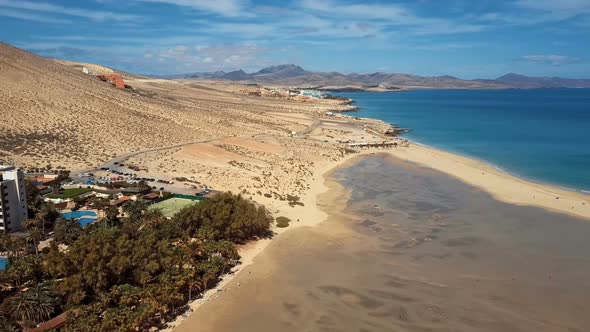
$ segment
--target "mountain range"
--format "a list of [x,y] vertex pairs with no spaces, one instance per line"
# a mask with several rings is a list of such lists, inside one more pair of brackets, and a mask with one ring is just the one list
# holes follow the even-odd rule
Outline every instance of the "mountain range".
[[542,88],[590,88],[590,79],[574,79],[554,77],[531,77],[518,74],[510,73],[494,79],[482,79],[466,80],[447,75],[441,76],[419,76],[410,74],[377,72],[369,74],[360,74],[356,73],[346,74],[335,72],[318,72],[308,71],[297,65],[290,64],[265,67],[257,72],[249,73],[242,70],[230,71],[231,72],[220,71],[167,76],[164,78],[175,79],[220,79],[250,83],[271,84],[288,86],[311,87],[329,89],[384,89],[388,90],[405,89],[425,89],[429,88],[450,89],[504,89],[517,88],[521,89]]

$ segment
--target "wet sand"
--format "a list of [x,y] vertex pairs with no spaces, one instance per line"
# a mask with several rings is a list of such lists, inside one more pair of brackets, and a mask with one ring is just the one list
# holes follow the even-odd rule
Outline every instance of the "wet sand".
[[271,243],[254,261],[175,330],[183,331],[585,331],[590,324],[587,308],[590,297],[590,241],[590,223],[574,217],[537,208],[506,204],[495,200],[492,196],[442,173],[384,155],[366,157],[331,174],[335,181],[328,181],[329,192],[320,197],[318,203],[331,217],[317,227],[303,227],[283,234]]

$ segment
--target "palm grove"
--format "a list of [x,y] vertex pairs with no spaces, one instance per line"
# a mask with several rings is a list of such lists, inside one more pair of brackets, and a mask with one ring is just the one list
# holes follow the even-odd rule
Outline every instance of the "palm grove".
[[[42,203],[36,207],[35,216],[28,226],[30,236],[26,239],[7,236],[0,239],[0,249],[8,255],[10,263],[7,269],[0,272],[2,302],[0,306],[0,332],[25,329],[67,311],[66,331],[136,331],[159,327],[185,307],[189,301],[217,283],[220,277],[238,263],[239,256],[235,245],[270,235],[271,217],[265,208],[232,193],[224,193],[180,211],[173,219],[167,219],[158,210],[151,210],[141,201],[129,203],[124,209],[124,217],[118,217],[116,212],[108,211],[102,220],[83,228],[75,221],[59,219],[54,209]],[[53,239],[48,247],[38,252],[37,246],[50,228],[54,231]]]

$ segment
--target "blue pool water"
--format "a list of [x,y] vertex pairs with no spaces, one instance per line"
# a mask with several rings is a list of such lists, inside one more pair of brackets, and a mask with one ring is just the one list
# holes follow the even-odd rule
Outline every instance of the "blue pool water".
[[97,219],[93,218],[90,218],[85,217],[78,219],[79,224],[83,227],[84,227],[89,224],[95,221]]
[[8,264],[8,258],[6,257],[0,257],[0,270],[5,270],[7,268]]
[[62,213],[61,216],[66,219],[77,219],[81,226],[85,227],[88,224],[96,220],[97,214],[93,211],[85,211],[77,210],[79,211],[74,211]]
[[360,92],[346,92],[333,94],[353,98],[361,109],[355,115],[383,120],[413,130],[405,136],[416,142],[477,158],[495,165],[505,171],[536,181],[554,184],[578,190],[590,191],[590,89],[539,89],[535,90],[422,90],[386,93]]

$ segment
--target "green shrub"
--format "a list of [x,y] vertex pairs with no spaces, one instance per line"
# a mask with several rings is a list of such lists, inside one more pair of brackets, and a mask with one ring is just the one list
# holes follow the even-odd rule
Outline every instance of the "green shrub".
[[275,221],[278,228],[284,228],[288,227],[291,220],[289,218],[282,216],[278,216]]
[[263,206],[259,206],[239,195],[234,195],[231,193],[221,193],[197,204],[186,207],[174,216],[173,221],[177,223],[186,234],[192,235],[196,233],[197,229],[204,227],[210,230],[210,236],[215,240],[228,240],[237,243],[244,243],[250,240],[269,236],[269,229],[272,222],[272,218]]

